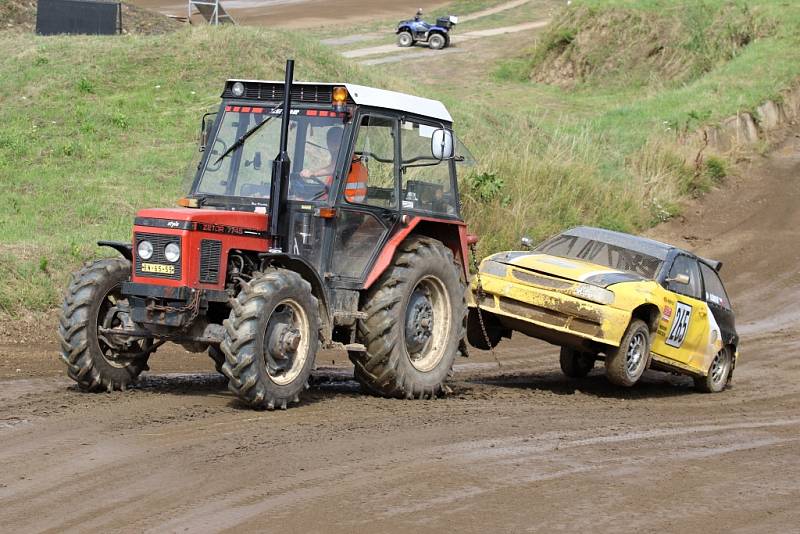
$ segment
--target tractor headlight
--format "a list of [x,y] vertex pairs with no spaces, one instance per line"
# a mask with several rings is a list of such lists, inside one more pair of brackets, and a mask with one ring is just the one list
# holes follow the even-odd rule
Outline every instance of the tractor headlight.
[[232,94],[236,97],[241,97],[244,93],[245,88],[242,82],[235,82],[232,86],[231,91],[232,89]]
[[140,258],[144,260],[148,260],[152,257],[153,253],[153,245],[148,241],[144,240],[138,243],[137,249],[137,253]]
[[169,261],[173,263],[177,262],[180,258],[180,247],[175,243],[170,243],[165,246],[164,252],[165,258]]
[[596,286],[588,284],[578,284],[568,292],[578,298],[600,304],[607,305],[614,303],[615,296],[612,291]]

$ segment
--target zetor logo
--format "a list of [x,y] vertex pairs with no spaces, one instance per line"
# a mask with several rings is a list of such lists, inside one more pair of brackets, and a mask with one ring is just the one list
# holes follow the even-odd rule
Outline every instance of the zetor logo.
[[180,222],[178,221],[170,221],[167,223],[167,227],[172,228],[177,228],[180,226]]
[[169,274],[175,274],[175,265],[167,265],[148,263],[141,263],[141,271],[146,273]]

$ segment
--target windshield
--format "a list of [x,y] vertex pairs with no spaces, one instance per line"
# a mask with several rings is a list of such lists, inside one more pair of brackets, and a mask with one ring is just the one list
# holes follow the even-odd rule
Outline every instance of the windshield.
[[[266,201],[269,197],[273,159],[278,155],[281,123],[281,110],[276,108],[226,106],[216,137],[209,144],[209,156],[195,184],[194,195],[204,195],[242,197]],[[289,194],[289,199],[309,201],[326,199],[336,164],[343,134],[344,114],[322,110],[291,110],[287,150],[291,160]],[[237,148],[232,149],[242,137],[256,127]]]
[[564,258],[581,260],[638,275],[648,279],[654,279],[661,265],[661,260],[649,255],[616,245],[583,237],[566,234],[560,234],[538,246],[535,250],[547,254]]

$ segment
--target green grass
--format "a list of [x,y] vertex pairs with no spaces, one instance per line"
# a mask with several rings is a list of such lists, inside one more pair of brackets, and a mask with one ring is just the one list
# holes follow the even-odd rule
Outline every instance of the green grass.
[[24,34],[0,35],[4,55],[0,62],[0,201],[0,308],[11,314],[24,308],[45,309],[57,303],[68,273],[82,262],[98,254],[97,239],[130,240],[132,216],[138,207],[174,205],[198,159],[197,138],[201,114],[217,107],[224,80],[230,77],[281,79],[284,58],[297,58],[297,79],[343,79],[375,85],[378,81],[344,62],[328,49],[290,33],[279,33],[247,28],[213,30],[205,28],[156,37],[36,37]]
[[[197,161],[197,136],[201,114],[216,107],[225,78],[280,78],[285,57],[298,60],[298,79],[345,80],[442,99],[455,117],[457,131],[480,162],[460,175],[465,214],[472,229],[481,235],[480,253],[514,247],[523,234],[538,239],[571,225],[592,224],[631,232],[678,214],[683,197],[700,194],[724,179],[731,169],[727,160],[713,155],[695,168],[694,153],[684,153],[676,143],[680,135],[755,106],[796,84],[800,71],[800,5],[768,0],[747,3],[770,30],[726,60],[715,59],[707,69],[679,83],[626,83],[621,73],[608,72],[566,90],[517,76],[537,51],[531,42],[525,55],[518,55],[520,36],[501,37],[518,56],[495,64],[465,53],[443,56],[448,71],[462,76],[430,77],[426,84],[413,82],[420,65],[413,62],[363,69],[345,61],[333,51],[297,34],[245,28],[196,28],[158,37],[43,37],[0,32],[0,171],[0,311],[14,315],[26,309],[45,310],[57,304],[70,272],[82,262],[98,255],[97,239],[130,240],[132,216],[139,207],[172,205],[182,193]],[[574,0],[572,9],[603,10],[620,6],[659,16],[675,2]],[[580,37],[563,31],[561,43]]]

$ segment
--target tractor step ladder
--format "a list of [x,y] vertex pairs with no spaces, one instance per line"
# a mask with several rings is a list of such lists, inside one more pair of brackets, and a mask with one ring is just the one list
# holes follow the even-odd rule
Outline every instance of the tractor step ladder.
[[222,24],[236,24],[235,20],[226,11],[219,0],[188,0],[188,21],[191,23],[194,7],[201,14],[208,24],[216,26]]

